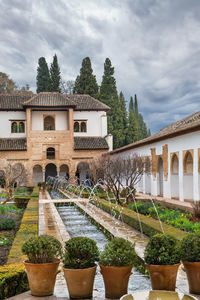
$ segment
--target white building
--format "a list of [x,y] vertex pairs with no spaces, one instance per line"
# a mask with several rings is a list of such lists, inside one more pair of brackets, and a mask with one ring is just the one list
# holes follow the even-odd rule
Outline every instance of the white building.
[[151,158],[152,169],[150,174],[144,174],[137,186],[137,190],[144,193],[148,193],[157,196],[159,195],[168,198],[173,198],[178,199],[181,201],[200,201],[200,112],[198,112],[164,128],[152,136],[134,143],[110,152],[111,155],[117,155],[124,156],[129,155],[135,152],[139,155]]

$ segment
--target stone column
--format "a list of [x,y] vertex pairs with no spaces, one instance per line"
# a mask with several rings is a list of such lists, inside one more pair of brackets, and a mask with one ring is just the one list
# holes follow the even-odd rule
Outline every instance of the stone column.
[[193,164],[193,199],[194,201],[198,201],[200,200],[199,197],[199,189],[198,178],[199,180],[198,171],[198,149],[194,149]]
[[184,201],[183,186],[183,151],[180,151],[179,154],[179,199],[180,201]]

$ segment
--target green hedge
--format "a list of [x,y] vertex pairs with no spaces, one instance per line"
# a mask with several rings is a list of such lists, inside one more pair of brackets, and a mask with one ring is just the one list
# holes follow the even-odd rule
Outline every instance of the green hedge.
[[39,187],[37,186],[35,187],[34,187],[32,192],[31,197],[39,197]]
[[2,266],[0,268],[0,300],[2,300],[24,292],[28,290],[29,289],[28,282],[26,274],[24,270],[24,265],[22,264],[16,264],[12,265],[8,265]]
[[[126,208],[123,208],[123,213],[116,204],[110,203],[108,201],[104,200],[100,200],[98,201],[92,201],[92,205],[93,204],[99,207],[105,211],[110,214],[112,214],[117,218],[119,218],[125,223],[137,230],[140,231],[140,227],[137,213]],[[149,217],[139,214],[141,222],[142,228],[144,234],[150,237],[158,233],[162,233],[161,227],[159,221]],[[171,226],[166,224],[162,223],[163,228],[165,233],[175,237],[178,240],[180,240],[187,235],[187,233]]]
[[0,266],[0,300],[10,297],[28,290],[29,288],[26,274],[24,270],[24,266],[22,262],[26,259],[26,256],[22,254],[21,248],[24,242],[30,238],[38,234],[38,226],[39,204],[38,197],[35,196],[30,198],[29,202],[23,216],[20,227],[17,233],[10,251],[8,258],[7,265],[3,266]]

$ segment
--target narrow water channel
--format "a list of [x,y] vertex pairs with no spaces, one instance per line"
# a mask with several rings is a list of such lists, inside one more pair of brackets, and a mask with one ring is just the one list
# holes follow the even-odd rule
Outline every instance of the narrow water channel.
[[[99,230],[98,230],[96,226],[92,224],[86,216],[80,213],[78,209],[72,206],[63,206],[59,207],[56,207],[71,237],[81,236],[85,236],[95,240],[100,250],[103,250],[104,246],[108,240],[106,236]],[[129,283],[129,292],[132,292],[136,290],[142,290],[151,289],[150,280],[145,276],[140,273],[133,268]],[[104,290],[104,286],[102,277],[98,268],[97,274],[95,278],[95,282],[94,287],[96,291],[103,292]]]

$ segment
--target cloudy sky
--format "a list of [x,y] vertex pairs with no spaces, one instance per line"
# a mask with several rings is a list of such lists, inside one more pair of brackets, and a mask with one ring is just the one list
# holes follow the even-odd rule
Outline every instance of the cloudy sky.
[[6,72],[20,87],[28,82],[35,93],[37,63],[39,57],[44,56],[50,65],[53,55],[57,54],[63,80],[74,80],[79,72],[82,60],[86,55],[91,58],[93,70],[100,86],[103,71],[103,65],[106,57],[110,58],[115,69],[118,91],[122,90],[128,102],[131,95],[137,94],[139,103],[139,109],[142,113],[148,126],[154,133],[163,127],[180,119],[190,114],[200,110],[200,0],[56,0],[0,0],[0,72]]

